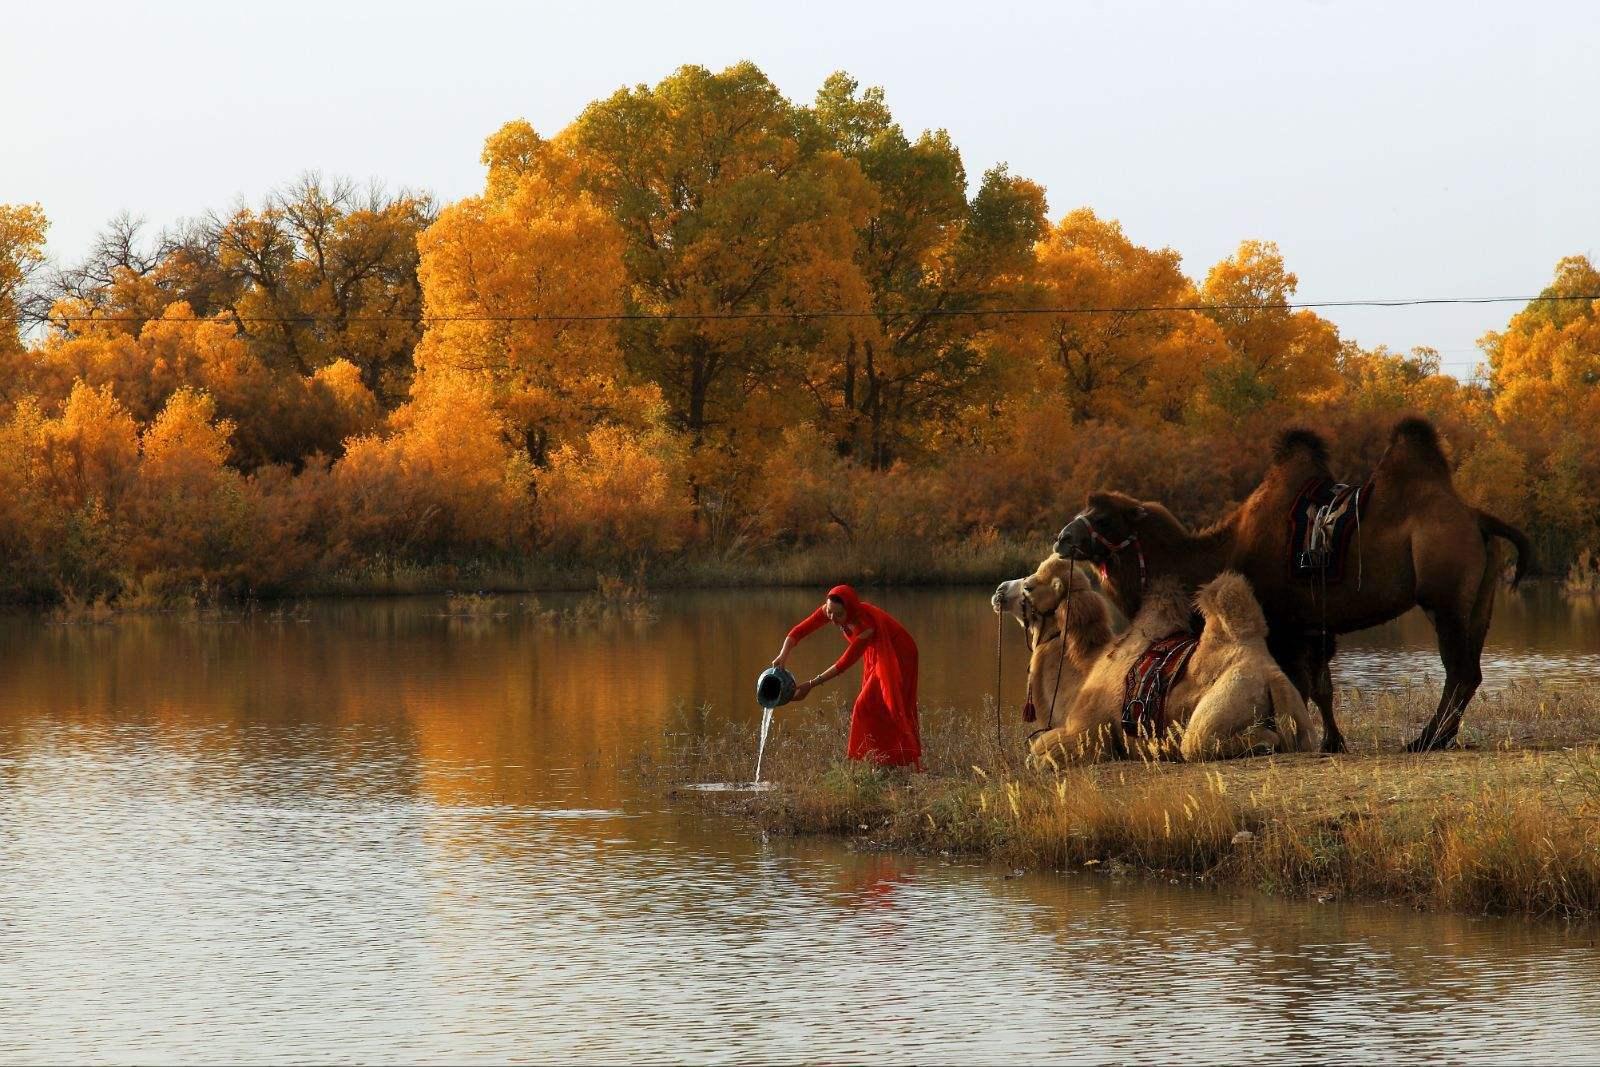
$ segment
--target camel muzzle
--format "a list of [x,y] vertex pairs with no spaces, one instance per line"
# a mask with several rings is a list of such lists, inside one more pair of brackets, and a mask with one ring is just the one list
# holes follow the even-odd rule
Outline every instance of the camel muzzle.
[[1095,553],[1098,543],[1087,518],[1080,514],[1063,527],[1058,536],[1053,547],[1054,552],[1064,558],[1089,562],[1097,562]]

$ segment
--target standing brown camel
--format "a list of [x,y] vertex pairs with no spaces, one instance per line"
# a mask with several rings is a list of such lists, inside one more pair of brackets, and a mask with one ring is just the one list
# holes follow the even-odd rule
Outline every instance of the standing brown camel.
[[1206,529],[1192,533],[1163,506],[1112,492],[1089,493],[1086,507],[1061,531],[1054,548],[1059,554],[1099,565],[1105,593],[1127,617],[1134,616],[1150,580],[1171,574],[1192,590],[1229,568],[1243,573],[1252,584],[1270,625],[1269,648],[1302,695],[1316,701],[1324,721],[1323,751],[1336,753],[1345,747],[1333,713],[1330,661],[1336,635],[1378,625],[1420,604],[1433,622],[1446,675],[1438,710],[1407,750],[1443,749],[1455,739],[1464,709],[1482,681],[1480,662],[1501,561],[1495,536],[1511,542],[1519,553],[1513,583],[1522,579],[1532,560],[1531,545],[1519,530],[1464,503],[1455,492],[1435,428],[1422,418],[1404,418],[1397,423],[1364,495],[1359,527],[1347,550],[1356,557],[1336,583],[1307,580],[1292,575],[1289,514],[1303,488],[1312,480],[1329,477],[1328,452],[1322,437],[1306,429],[1290,429],[1279,437],[1271,467],[1250,497],[1229,515]]

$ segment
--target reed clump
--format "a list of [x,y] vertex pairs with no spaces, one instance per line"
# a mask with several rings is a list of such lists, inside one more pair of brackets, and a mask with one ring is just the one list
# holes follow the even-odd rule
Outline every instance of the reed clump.
[[[770,832],[847,834],[863,846],[988,856],[1011,865],[1047,869],[1142,869],[1308,897],[1382,899],[1420,907],[1535,916],[1600,917],[1600,704],[1594,696],[1527,686],[1486,699],[1467,749],[1415,757],[1395,750],[1434,702],[1430,693],[1345,694],[1341,717],[1350,723],[1356,751],[1339,757],[1300,754],[1201,764],[1123,762],[1041,769],[1025,766],[1019,733],[996,738],[992,713],[928,712],[923,721],[926,774],[909,774],[840,761],[846,713],[782,710],[768,745],[764,775],[783,787],[770,793],[696,801],[750,817]],[[754,736],[745,729],[677,732],[658,771],[668,781],[748,779]]]
[[1600,555],[1591,549],[1586,548],[1581,550],[1569,569],[1563,583],[1563,592],[1569,596],[1600,596]]

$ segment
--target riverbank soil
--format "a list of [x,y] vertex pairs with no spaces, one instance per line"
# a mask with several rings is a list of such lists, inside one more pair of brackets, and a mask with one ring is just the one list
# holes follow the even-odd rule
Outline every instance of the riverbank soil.
[[[1120,762],[1054,769],[1026,766],[1020,726],[1002,723],[997,737],[993,712],[924,712],[925,774],[911,775],[840,762],[845,708],[781,710],[765,760],[781,790],[736,799],[686,800],[750,818],[769,832],[845,834],[866,847],[977,855],[1032,869],[1136,868],[1326,900],[1344,897],[1388,900],[1420,907],[1535,916],[1598,917],[1600,908],[1600,700],[1584,692],[1525,686],[1486,695],[1469,708],[1464,749],[1428,755],[1402,754],[1400,746],[1435,706],[1437,691],[1340,694],[1340,715],[1353,744],[1348,755],[1299,754],[1197,764]],[[667,781],[735,779],[753,755],[753,737],[740,728],[705,736],[677,733],[658,772]]]

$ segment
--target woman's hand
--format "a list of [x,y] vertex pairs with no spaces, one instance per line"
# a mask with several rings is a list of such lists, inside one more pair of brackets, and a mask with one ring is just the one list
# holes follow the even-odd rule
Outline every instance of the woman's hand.
[[815,682],[811,680],[797,682],[794,693],[790,700],[791,704],[803,701],[808,693],[815,687]]

